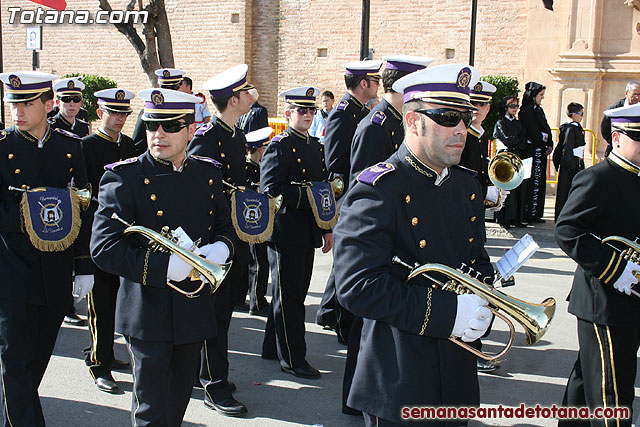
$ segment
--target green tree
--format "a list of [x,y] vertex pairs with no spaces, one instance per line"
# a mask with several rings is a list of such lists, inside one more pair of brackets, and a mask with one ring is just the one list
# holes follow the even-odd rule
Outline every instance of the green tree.
[[94,121],[98,119],[96,111],[98,107],[96,98],[93,93],[104,89],[117,87],[117,83],[112,79],[96,75],[74,73],[63,76],[66,77],[77,77],[81,76],[81,79],[85,86],[83,90],[83,107],[88,111],[88,117],[90,122]]
[[496,75],[488,75],[483,77],[480,79],[492,84],[497,88],[492,98],[491,105],[491,109],[482,125],[489,136],[489,139],[493,139],[493,129],[500,116],[500,103],[503,97],[515,94],[516,98],[519,94],[519,83],[517,78],[508,76]]

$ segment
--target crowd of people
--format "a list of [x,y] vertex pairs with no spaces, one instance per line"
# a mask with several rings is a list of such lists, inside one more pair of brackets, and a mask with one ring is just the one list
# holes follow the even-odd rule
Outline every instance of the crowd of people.
[[[209,114],[204,94],[195,93],[184,71],[171,68],[157,70],[158,86],[136,93],[144,102],[132,139],[121,133],[136,94],[122,87],[97,91],[99,125],[93,134],[81,111],[83,81],[40,72],[0,73],[14,126],[0,132],[0,264],[3,275],[0,291],[0,422],[6,426],[45,426],[38,393],[62,320],[79,321],[72,302],[88,297],[89,346],[84,350],[86,364],[98,390],[115,394],[119,389],[111,370],[129,368],[133,377],[131,425],[181,425],[194,386],[204,388],[203,405],[225,416],[242,416],[250,410],[233,396],[236,388],[229,375],[228,338],[234,308],[266,318],[261,358],[277,362],[280,370],[295,377],[318,380],[322,373],[306,361],[305,306],[317,249],[334,255],[334,262],[316,318],[318,324],[335,332],[338,340],[347,346],[341,410],[347,415],[362,415],[365,426],[415,425],[403,416],[403,408],[415,406],[480,406],[478,371],[494,371],[499,365],[478,359],[448,338],[455,337],[480,349],[494,317],[486,300],[478,295],[452,292],[422,274],[406,281],[415,264],[436,263],[455,269],[472,267],[475,280],[492,285],[495,274],[485,247],[485,200],[497,191],[489,176],[489,134],[482,127],[497,87],[480,80],[480,71],[464,63],[430,67],[432,58],[396,55],[377,60],[354,61],[344,65],[345,95],[334,105],[334,94],[308,84],[281,91],[287,128],[274,137],[256,88],[247,80],[248,65],[237,65],[207,80],[203,85],[215,109]],[[600,242],[607,235],[633,240],[640,235],[634,216],[640,172],[640,83],[629,83],[626,100],[605,112],[612,150],[605,161],[584,171],[583,105],[570,102],[552,160],[559,171],[556,213],[558,243],[578,263],[568,310],[578,318],[579,355],[568,382],[563,405],[591,407],[632,407],[639,333],[632,323],[640,302],[629,297],[640,270],[621,250]],[[547,160],[555,144],[541,104],[546,87],[529,81],[520,104],[517,95],[504,96],[493,132],[499,149],[515,154],[530,168],[530,177],[507,194],[497,220],[506,226],[543,223]],[[114,359],[114,332],[124,335],[130,361]],[[445,425],[466,425],[466,420],[447,420]]]

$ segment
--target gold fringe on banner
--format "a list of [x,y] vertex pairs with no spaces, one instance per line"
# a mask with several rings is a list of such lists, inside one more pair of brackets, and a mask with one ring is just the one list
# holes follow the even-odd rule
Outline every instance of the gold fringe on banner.
[[28,235],[31,242],[36,249],[45,252],[58,252],[63,251],[70,247],[79,235],[81,224],[79,201],[78,195],[74,189],[70,189],[69,192],[71,204],[71,212],[72,218],[71,229],[68,235],[64,238],[58,241],[52,241],[42,240],[35,232],[33,228],[27,196],[27,192],[23,193],[20,205],[21,216],[24,222],[23,226]]
[[269,218],[268,224],[266,228],[262,233],[255,235],[249,234],[241,230],[237,222],[236,195],[238,191],[233,191],[231,198],[231,211],[232,223],[238,237],[241,240],[247,243],[254,244],[264,243],[270,238],[273,232],[275,213],[276,215],[276,203],[274,198],[269,198],[269,206],[268,210]]
[[332,201],[335,207],[335,212],[333,218],[327,221],[321,220],[319,215],[318,208],[316,204],[315,199],[310,186],[306,186],[306,191],[309,202],[311,206],[314,217],[319,228],[326,230],[330,230],[337,224],[338,218],[338,212],[335,199],[333,195],[333,191],[331,190]]

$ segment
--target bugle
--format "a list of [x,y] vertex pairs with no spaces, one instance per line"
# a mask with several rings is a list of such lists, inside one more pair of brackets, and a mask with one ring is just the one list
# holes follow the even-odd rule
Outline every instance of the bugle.
[[[600,240],[602,244],[606,244],[621,254],[622,258],[633,263],[640,264],[640,244],[623,237],[615,235],[609,236],[605,238],[602,238],[592,233],[590,234]],[[626,249],[621,249],[609,242],[619,242],[626,246]],[[640,271],[633,271],[633,275],[640,281]],[[631,288],[631,293],[637,297],[640,297],[640,293]]]
[[128,226],[123,232],[124,237],[134,234],[139,234],[147,238],[152,250],[162,252],[167,252],[177,255],[184,261],[193,267],[194,271],[188,276],[194,281],[201,280],[201,285],[194,291],[186,291],[175,285],[167,281],[167,285],[176,291],[190,298],[195,298],[208,282],[211,288],[211,293],[214,293],[219,287],[229,271],[233,261],[223,264],[214,263],[192,252],[195,248],[188,250],[180,246],[175,240],[167,227],[163,228],[163,232],[159,233],[146,227],[134,225],[125,221],[115,213],[110,217]]
[[[499,359],[509,352],[515,336],[515,329],[512,321],[497,310],[501,310],[522,325],[525,331],[527,345],[532,345],[539,341],[549,327],[555,313],[556,301],[552,298],[547,298],[540,304],[529,303],[510,296],[484,283],[445,265],[434,263],[412,266],[404,262],[398,257],[394,255],[392,262],[407,267],[410,271],[407,282],[418,276],[423,276],[438,285],[441,289],[453,292],[459,295],[467,293],[473,293],[488,301],[493,313],[507,323],[510,330],[510,338],[503,350],[496,354],[486,354],[476,349],[454,337],[449,337],[450,340],[469,351],[478,357],[489,361]],[[430,275],[431,272],[439,273],[449,278],[448,282],[444,283]]]

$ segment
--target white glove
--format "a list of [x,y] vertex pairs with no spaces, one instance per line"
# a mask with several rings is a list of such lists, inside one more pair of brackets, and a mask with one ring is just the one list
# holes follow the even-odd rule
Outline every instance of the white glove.
[[81,300],[92,290],[94,283],[94,275],[90,274],[91,275],[79,275],[75,276],[72,294],[75,298],[76,303]]
[[202,254],[204,254],[207,260],[214,263],[220,264],[224,264],[227,260],[230,254],[230,251],[228,247],[223,241],[218,241],[211,244],[208,244],[200,248]]
[[631,295],[631,289],[634,284],[638,283],[638,278],[632,273],[640,271],[640,265],[632,262],[628,261],[626,266],[623,272],[613,285],[615,289],[628,295]]
[[167,272],[167,280],[179,282],[186,279],[194,268],[191,265],[184,261],[176,254],[171,254],[169,260]]
[[457,311],[454,325],[451,335],[459,337],[466,342],[471,342],[476,340],[485,334],[491,322],[493,315],[487,307],[489,302],[474,294],[457,295]]
[[[193,249],[194,242],[182,228],[183,227],[179,227],[173,231],[173,236],[178,238],[177,244],[183,248],[189,250]],[[201,255],[200,248],[196,247],[193,251],[196,255]]]

